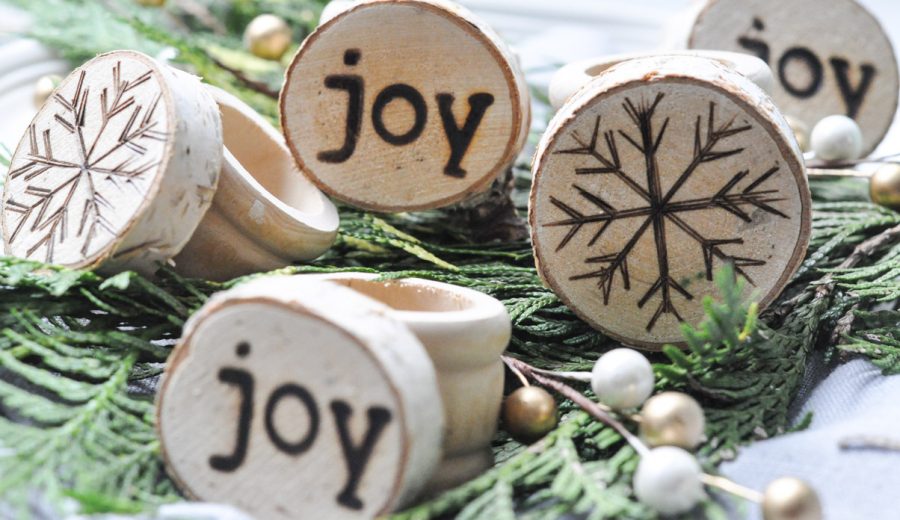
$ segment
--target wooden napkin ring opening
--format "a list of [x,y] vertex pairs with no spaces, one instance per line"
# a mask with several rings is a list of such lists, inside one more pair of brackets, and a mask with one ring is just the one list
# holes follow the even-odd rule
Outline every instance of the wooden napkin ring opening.
[[560,109],[568,99],[597,76],[614,66],[625,61],[644,58],[667,56],[693,56],[709,58],[734,69],[751,80],[768,93],[772,91],[774,84],[772,72],[766,63],[754,56],[736,52],[704,50],[694,51],[669,51],[658,53],[633,53],[612,55],[578,61],[564,66],[554,74],[549,87],[549,97],[551,105],[555,110]]
[[504,306],[496,299],[480,292],[444,283],[420,279],[407,279],[376,281],[377,275],[358,273],[337,273],[303,276],[323,279],[344,285],[391,308],[391,316],[409,327],[422,343],[435,366],[444,406],[446,428],[440,470],[436,472],[427,486],[430,492],[450,488],[478,475],[494,462],[489,443],[495,434],[502,400],[504,370],[500,357],[508,344],[511,333],[510,319]]
[[216,100],[221,111],[224,132],[225,154],[219,185],[210,209],[187,245],[175,259],[176,269],[182,274],[216,280],[224,280],[251,273],[276,269],[298,261],[311,260],[321,255],[333,244],[339,224],[339,216],[333,203],[298,170],[279,132],[242,101],[220,89],[209,86],[208,90]]

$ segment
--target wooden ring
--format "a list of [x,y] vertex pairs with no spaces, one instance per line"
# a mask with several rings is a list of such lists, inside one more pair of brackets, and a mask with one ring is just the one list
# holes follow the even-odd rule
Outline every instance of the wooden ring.
[[386,306],[340,284],[298,276],[261,277],[213,297],[186,323],[184,335],[169,360],[157,400],[157,423],[164,459],[171,475],[188,495],[207,501],[232,503],[257,518],[284,520],[299,518],[377,518],[409,502],[423,487],[439,462],[445,420],[434,367],[419,339]]
[[426,488],[430,492],[448,489],[475,477],[493,464],[490,443],[496,432],[503,392],[504,369],[500,357],[508,344],[511,334],[510,318],[504,306],[494,298],[474,290],[439,282],[413,278],[377,281],[378,275],[358,273],[334,273],[318,275],[304,275],[304,278],[322,279],[341,284],[382,303],[391,309],[391,316],[406,325],[421,341],[435,366],[445,413],[445,433],[442,462]]
[[182,274],[216,280],[224,280],[251,273],[272,270],[297,262],[314,259],[330,248],[336,236],[339,224],[339,215],[333,203],[305,177],[299,172],[279,132],[250,107],[234,96],[218,88],[207,86],[219,106],[223,122],[225,153],[219,185],[210,209],[189,242],[175,260],[176,269]]
[[544,281],[571,310],[597,329],[629,345],[656,350],[667,344],[683,344],[681,323],[697,324],[704,316],[703,298],[718,296],[713,274],[725,264],[733,264],[736,273],[747,280],[747,297],[756,289],[762,309],[779,295],[805,256],[811,225],[811,201],[802,156],[788,124],[767,94],[757,85],[732,68],[707,58],[680,56],[625,61],[596,78],[567,102],[552,120],[537,149],[528,211],[537,268]]
[[620,54],[583,60],[569,64],[561,68],[554,74],[549,87],[549,99],[552,107],[556,110],[560,109],[568,99],[597,76],[623,61],[648,58],[695,56],[714,60],[737,71],[750,79],[768,93],[772,91],[775,82],[771,70],[765,62],[753,56],[736,52],[714,51],[704,51],[669,51],[658,53],[634,53]]
[[2,219],[5,254],[77,268],[114,272],[130,269],[150,274],[180,251],[191,236],[212,201],[222,164],[222,128],[217,106],[198,78],[162,64],[145,55],[131,51],[116,51],[93,58],[69,75],[35,116],[12,157],[4,189]]
[[524,145],[530,128],[530,93],[515,56],[491,28],[467,10],[451,2],[436,0],[365,0],[340,10],[305,39],[287,71],[280,101],[282,128],[288,145],[301,170],[323,191],[335,198],[366,210],[388,212],[411,211],[451,205],[483,192],[514,163]]

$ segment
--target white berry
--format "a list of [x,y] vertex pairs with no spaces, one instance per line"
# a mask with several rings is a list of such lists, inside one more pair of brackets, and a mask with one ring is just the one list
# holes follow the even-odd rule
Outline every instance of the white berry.
[[331,0],[324,8],[320,16],[319,25],[322,25],[346,10],[353,6],[354,2],[350,0]]
[[633,479],[634,492],[641,503],[664,515],[674,515],[689,511],[705,496],[701,479],[701,469],[696,459],[688,452],[680,448],[669,446],[654,448],[642,456]]
[[599,401],[614,409],[624,409],[638,407],[651,395],[654,387],[654,376],[651,364],[642,354],[630,349],[621,348],[612,350],[599,358],[592,371],[591,378],[591,386]]
[[820,120],[813,129],[810,138],[810,146],[816,158],[828,161],[853,160],[858,158],[862,155],[863,140],[861,131],[857,123],[851,118],[841,115],[832,115]]

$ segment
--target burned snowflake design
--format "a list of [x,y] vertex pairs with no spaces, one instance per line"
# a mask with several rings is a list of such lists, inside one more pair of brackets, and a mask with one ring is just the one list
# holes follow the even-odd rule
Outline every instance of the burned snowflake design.
[[8,253],[50,262],[66,263],[90,257],[118,236],[146,195],[160,164],[167,138],[164,102],[158,80],[146,65],[107,60],[81,70],[78,75],[69,79],[43,108],[29,128],[12,161],[7,180],[7,198],[4,210]]
[[[586,256],[584,271],[569,278],[595,283],[607,306],[614,288],[614,279],[620,278],[623,291],[630,291],[629,256],[643,236],[652,236],[659,276],[637,302],[638,309],[650,305],[657,306],[645,327],[649,333],[662,315],[671,315],[683,322],[678,309],[677,299],[694,300],[694,295],[672,274],[667,231],[677,227],[695,243],[698,258],[702,258],[707,280],[712,280],[715,261],[731,263],[737,272],[754,284],[749,268],[765,265],[765,260],[742,255],[739,251],[744,242],[741,236],[707,237],[683,218],[690,212],[720,210],[747,223],[753,222],[753,207],[783,219],[790,218],[771,204],[784,200],[777,191],[764,186],[781,169],[777,162],[763,168],[755,176],[750,171],[758,166],[753,165],[726,177],[718,187],[713,186],[709,196],[678,201],[678,194],[688,180],[704,166],[742,153],[745,148],[728,145],[729,138],[748,132],[753,127],[747,122],[737,122],[737,116],[719,121],[716,102],[709,102],[707,114],[698,115],[694,123],[692,159],[667,190],[663,188],[659,163],[658,154],[665,139],[677,138],[667,135],[670,117],[657,122],[656,112],[665,95],[661,92],[651,99],[643,99],[636,103],[627,97],[622,107],[635,128],[631,130],[603,130],[601,116],[597,117],[589,141],[574,131],[571,136],[577,146],[556,151],[556,154],[581,155],[590,157],[595,166],[575,168],[578,176],[614,175],[644,202],[636,207],[620,208],[601,194],[590,190],[578,183],[572,185],[575,195],[597,210],[590,213],[575,209],[575,205],[551,196],[550,201],[565,217],[543,224],[543,226],[569,228],[555,249],[564,250],[582,230],[594,232],[587,244],[594,247],[614,222],[629,219],[639,219],[637,230],[618,251],[608,254]],[[643,158],[646,187],[624,170],[619,151],[621,145],[634,147]],[[737,187],[745,180],[749,183],[742,190]]]

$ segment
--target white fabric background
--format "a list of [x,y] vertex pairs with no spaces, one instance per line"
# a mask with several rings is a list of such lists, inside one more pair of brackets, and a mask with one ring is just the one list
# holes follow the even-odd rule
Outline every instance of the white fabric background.
[[[840,441],[861,437],[880,437],[900,442],[900,409],[896,401],[900,391],[900,376],[884,377],[878,368],[863,360],[855,360],[838,367],[818,385],[794,418],[798,420],[809,412],[813,412],[813,422],[809,429],[756,443],[742,451],[736,460],[720,467],[724,474],[745,485],[762,490],[769,481],[784,475],[798,476],[811,483],[819,493],[827,519],[895,519],[899,517],[896,501],[900,475],[900,451],[856,450],[841,450]],[[760,517],[754,508],[753,517]]]

